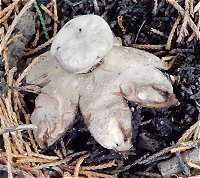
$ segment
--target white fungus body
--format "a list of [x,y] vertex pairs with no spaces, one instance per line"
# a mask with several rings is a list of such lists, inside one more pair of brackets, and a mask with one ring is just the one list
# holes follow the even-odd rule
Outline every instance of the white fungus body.
[[[177,101],[173,92],[173,88],[169,80],[160,70],[167,70],[170,65],[152,54],[141,50],[122,46],[120,40],[114,37],[111,30],[108,25],[101,17],[94,15],[84,15],[71,20],[61,29],[54,39],[51,49],[51,56],[49,52],[42,55],[32,62],[32,66],[26,77],[26,82],[36,86],[38,85],[43,87],[35,102],[36,107],[32,113],[31,120],[38,128],[34,133],[36,140],[42,149],[51,145],[60,138],[74,121],[77,109],[79,107],[87,127],[91,134],[103,147],[119,151],[127,151],[132,147],[131,138],[134,131],[131,124],[132,114],[125,99],[147,107],[153,107],[158,108],[176,105]],[[103,63],[90,72],[87,71],[99,62],[103,57]]]

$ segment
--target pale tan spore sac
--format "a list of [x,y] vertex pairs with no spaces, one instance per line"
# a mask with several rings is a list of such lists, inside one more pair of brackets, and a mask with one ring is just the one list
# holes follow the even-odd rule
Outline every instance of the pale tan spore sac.
[[[131,124],[132,114],[127,104],[127,99],[147,107],[169,107],[178,103],[173,93],[173,89],[170,81],[159,69],[165,70],[169,68],[169,65],[154,55],[144,51],[132,48],[122,46],[114,37],[107,23],[101,17],[93,15],[85,15],[76,18],[69,22],[61,30],[56,37],[51,48],[51,53],[48,52],[40,56],[41,61],[34,64],[36,66],[31,68],[26,77],[26,83],[42,86],[41,92],[38,96],[35,102],[36,107],[31,117],[32,123],[38,126],[38,130],[33,133],[41,149],[50,146],[64,134],[72,123],[76,114],[77,107],[79,107],[85,122],[91,134],[103,147],[120,151],[128,151],[132,146],[131,139],[133,130]],[[80,37],[76,34],[79,27],[84,30],[83,41],[80,42]],[[82,64],[83,56],[83,52],[88,57],[90,62]],[[91,71],[90,69],[100,61],[104,61]],[[90,56],[90,51],[83,50],[82,45],[86,45],[84,48],[92,50]],[[103,46],[104,52],[97,57]],[[88,33],[87,27],[92,30],[92,33]],[[62,50],[56,50],[58,44]],[[71,58],[75,60],[76,63],[70,62]],[[104,34],[108,35],[107,39],[103,38]],[[64,36],[67,42],[61,38]],[[90,40],[93,45],[91,48],[90,44]],[[75,49],[76,45],[81,48]],[[101,26],[100,30],[95,30]],[[69,50],[65,50],[67,45]],[[94,22],[95,18],[99,19]],[[75,56],[72,55],[75,51]]]
[[114,43],[114,37],[110,28],[108,24],[104,20],[104,19],[99,16],[95,15],[82,15],[84,16],[79,16],[73,19],[66,23],[63,27],[58,33],[54,39],[50,50],[52,55],[61,65],[63,69],[67,72],[72,74],[79,73],[88,72],[88,70],[100,61],[108,52],[112,47]]

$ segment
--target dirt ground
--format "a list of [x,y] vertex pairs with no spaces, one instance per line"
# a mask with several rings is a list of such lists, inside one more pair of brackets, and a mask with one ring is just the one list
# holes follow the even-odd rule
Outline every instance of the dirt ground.
[[[1,54],[0,69],[1,117],[0,162],[0,177],[46,177],[79,177],[108,177],[131,178],[160,177],[166,174],[166,170],[159,167],[163,161],[177,156],[179,169],[174,177],[191,177],[200,175],[200,159],[193,165],[187,163],[181,153],[190,154],[187,150],[198,149],[200,136],[200,48],[199,36],[200,22],[200,4],[198,0],[181,0],[177,1],[157,0],[70,0],[37,0],[38,5],[41,15],[44,19],[45,27],[42,25],[40,16],[35,3],[26,1],[14,2],[7,0],[2,0],[0,15],[0,50]],[[134,147],[129,152],[126,158],[122,154],[103,148],[92,138],[85,125],[82,116],[78,113],[74,124],[64,136],[52,146],[46,150],[40,150],[34,140],[31,131],[14,132],[8,134],[1,131],[7,127],[30,123],[30,115],[33,111],[36,94],[28,92],[23,89],[23,84],[17,88],[14,83],[33,58],[50,49],[51,39],[64,24],[75,16],[84,14],[96,14],[101,16],[107,21],[115,35],[121,38],[124,46],[130,46],[146,50],[166,60],[175,58],[175,62],[171,69],[164,72],[171,77],[175,94],[180,103],[178,106],[162,109],[156,109],[144,107],[129,101],[133,116],[132,124],[134,129],[132,142]],[[12,24],[27,3],[31,3],[29,12],[24,12],[20,21],[16,25]],[[176,153],[170,153],[177,147]],[[175,164],[172,160],[172,170]],[[8,29],[12,29],[10,35]],[[182,141],[186,145],[180,145]]]

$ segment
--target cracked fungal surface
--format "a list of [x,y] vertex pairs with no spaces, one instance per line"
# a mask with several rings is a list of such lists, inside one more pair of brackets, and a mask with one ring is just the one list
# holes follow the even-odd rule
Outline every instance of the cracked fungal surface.
[[[148,107],[169,107],[178,103],[173,93],[173,89],[170,81],[159,69],[166,70],[172,65],[163,61],[154,55],[144,51],[128,47],[123,47],[112,33],[107,23],[101,17],[94,15],[83,15],[71,20],[63,27],[55,38],[51,47],[51,50],[43,54],[34,60],[26,76],[26,82],[32,85],[41,87],[41,92],[35,100],[35,108],[32,114],[31,119],[32,123],[39,127],[34,133],[35,138],[41,148],[47,147],[51,145],[63,135],[74,121],[77,109],[79,107],[85,122],[91,134],[103,147],[120,151],[128,151],[132,146],[131,139],[133,131],[131,124],[132,114],[127,104],[127,100],[129,100]],[[97,65],[94,70],[89,70]]]

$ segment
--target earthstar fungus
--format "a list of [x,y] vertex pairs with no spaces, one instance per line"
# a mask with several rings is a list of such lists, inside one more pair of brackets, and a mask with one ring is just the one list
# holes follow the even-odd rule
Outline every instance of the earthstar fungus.
[[[128,47],[123,47],[113,34],[107,23],[101,17],[94,15],[83,15],[70,20],[59,32],[52,43],[51,50],[41,55],[37,60],[26,76],[26,83],[41,87],[41,92],[35,100],[35,108],[31,118],[32,123],[38,126],[38,130],[34,131],[35,138],[41,148],[44,148],[51,145],[62,136],[73,122],[76,114],[77,108],[79,107],[85,122],[90,132],[97,142],[106,148],[118,151],[128,151],[132,146],[131,139],[133,131],[131,125],[132,114],[127,104],[126,99],[148,107],[167,107],[178,104],[177,103],[170,80],[159,70],[168,70],[169,64],[161,60],[154,55],[141,50]],[[97,65],[101,60],[101,64]]]

